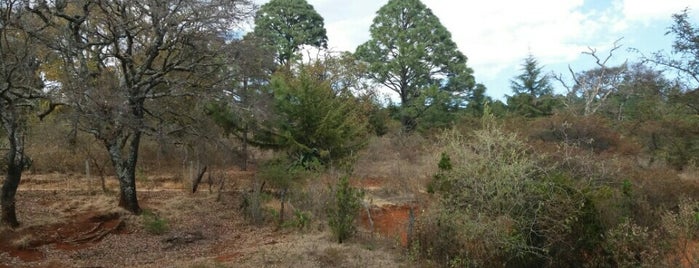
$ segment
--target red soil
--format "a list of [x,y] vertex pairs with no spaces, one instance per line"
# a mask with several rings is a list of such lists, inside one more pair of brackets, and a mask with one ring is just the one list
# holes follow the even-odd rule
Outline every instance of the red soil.
[[0,232],[0,252],[8,252],[10,256],[16,257],[26,262],[38,261],[44,258],[44,253],[37,248],[46,245],[54,245],[55,249],[66,250],[74,250],[86,247],[100,240],[108,233],[118,233],[122,232],[122,222],[118,213],[103,214],[89,213],[76,216],[73,221],[54,224],[30,227],[22,229],[14,230],[6,229]]
[[[410,211],[411,205],[388,205],[380,207],[375,207],[371,209],[371,218],[373,221],[374,232],[389,238],[395,238],[399,239],[402,246],[407,246],[408,238]],[[361,215],[361,225],[368,229],[371,229],[371,225],[366,211],[363,211]],[[417,217],[417,209],[414,205],[413,208],[415,213],[413,217]]]

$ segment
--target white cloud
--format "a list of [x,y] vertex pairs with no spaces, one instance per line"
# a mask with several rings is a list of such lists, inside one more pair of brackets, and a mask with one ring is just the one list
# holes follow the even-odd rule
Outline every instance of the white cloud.
[[499,77],[502,71],[513,66],[517,66],[530,51],[545,64],[558,62],[569,61],[579,56],[580,52],[596,38],[595,33],[599,27],[592,14],[585,14],[580,11],[584,1],[578,0],[541,0],[519,1],[495,0],[483,1],[473,5],[464,5],[460,8],[456,8],[451,4],[436,0],[425,0],[425,4],[429,6],[451,32],[460,49],[470,58],[469,63],[476,71],[479,79],[489,80]]
[[[515,75],[511,72],[518,69],[522,59],[530,52],[544,65],[552,65],[572,62],[581,57],[581,52],[586,51],[588,47],[600,48],[600,53],[609,48],[615,40],[623,36],[631,28],[658,22],[668,23],[670,16],[688,6],[699,10],[699,0],[669,0],[659,1],[637,0],[590,1],[576,0],[540,0],[518,1],[505,0],[467,1],[422,0],[433,12],[451,33],[460,50],[469,58],[469,66],[475,70],[477,81],[485,83],[489,90],[493,89],[489,84],[508,80]],[[388,0],[355,0],[350,2],[337,0],[306,0],[324,17],[331,49],[339,51],[353,51],[360,44],[369,39],[369,28],[377,10]],[[489,92],[495,97],[500,97],[503,92]]]
[[644,23],[650,23],[654,20],[662,19],[663,20],[668,18],[671,14],[680,12],[682,10],[687,7],[699,8],[699,3],[695,0],[667,0],[659,1],[637,0],[623,0],[623,5],[622,9],[624,17],[628,20],[636,21],[640,21]]

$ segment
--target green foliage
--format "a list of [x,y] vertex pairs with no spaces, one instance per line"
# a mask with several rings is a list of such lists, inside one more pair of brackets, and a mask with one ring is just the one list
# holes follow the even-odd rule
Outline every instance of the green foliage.
[[153,212],[149,210],[144,210],[141,215],[143,223],[143,228],[149,233],[157,235],[161,235],[166,233],[169,231],[169,227],[167,219],[161,217]]
[[657,120],[666,115],[674,110],[672,106],[668,101],[668,97],[676,93],[672,92],[677,90],[677,85],[662,75],[662,71],[652,69],[647,64],[641,63],[630,64],[617,91],[609,97],[609,104],[601,112],[611,119],[622,121],[637,121],[642,122],[650,120]]
[[440,160],[438,164],[438,167],[440,171],[448,171],[452,170],[452,166],[450,157],[445,153],[442,153],[440,157]]
[[452,164],[449,155],[442,151],[438,165],[439,170],[437,174],[434,175],[433,179],[427,186],[427,193],[433,193],[437,191],[441,191],[442,192],[446,190],[452,186],[445,182],[446,178],[446,173],[452,170]]
[[467,93],[476,86],[471,69],[466,66],[466,57],[458,50],[456,45],[451,39],[451,35],[429,8],[418,0],[391,0],[379,9],[370,29],[371,39],[357,48],[356,56],[369,64],[369,77],[399,94],[402,108],[401,121],[406,131],[414,130],[417,125],[416,119],[420,118],[429,107],[436,107],[444,111],[460,108],[465,102]]
[[370,112],[368,120],[369,126],[374,135],[382,136],[388,133],[390,120],[391,120],[389,112],[387,108],[382,108],[377,104],[373,106]]
[[287,158],[279,157],[281,158],[276,158],[263,162],[262,164],[258,169],[258,174],[259,178],[272,184],[272,186],[281,189],[289,189],[294,183],[298,182],[306,176],[306,170],[296,162],[293,162]]
[[253,34],[258,37],[263,39],[267,46],[272,47],[277,53],[277,60],[280,65],[284,65],[289,64],[298,50],[304,45],[308,45],[320,48],[327,48],[327,42],[326,30],[324,27],[324,20],[306,0],[272,0],[261,6],[255,17],[255,26]]
[[303,211],[297,209],[296,211],[295,209],[293,214],[294,216],[291,220],[284,223],[283,224],[284,227],[292,227],[297,229],[300,231],[307,230],[310,226],[311,218],[311,214],[307,212]]
[[334,191],[335,199],[328,209],[328,223],[334,235],[337,239],[339,244],[352,236],[356,230],[355,223],[355,219],[361,206],[363,196],[363,192],[349,185],[349,179],[346,175],[339,179]]
[[278,216],[280,226],[286,225],[284,217],[286,216],[285,205],[293,191],[305,179],[312,177],[315,171],[319,169],[319,162],[309,162],[293,161],[288,158],[280,157],[264,162],[258,169],[259,178],[270,183],[274,187],[279,191],[279,200],[281,204],[280,210],[276,216]]
[[278,73],[273,76],[270,86],[274,91],[275,95],[274,105],[277,117],[270,129],[274,134],[272,142],[285,149],[294,160],[307,167],[314,162],[324,164],[349,157],[365,145],[368,129],[366,106],[362,101],[346,91],[335,91],[331,86],[333,81],[325,78],[328,70],[322,62],[318,61],[310,65],[300,65],[297,74],[285,73]]
[[538,97],[533,96],[527,93],[519,93],[507,97],[507,102],[508,110],[518,115],[529,117],[535,117],[548,116],[552,115],[554,110],[562,106],[562,100],[552,95],[545,95]]
[[583,261],[586,254],[598,250],[604,229],[599,219],[597,208],[587,193],[587,186],[581,185],[565,173],[556,172],[540,157],[535,156],[525,142],[515,134],[509,133],[497,124],[486,106],[481,128],[468,137],[452,130],[447,131],[441,138],[445,151],[440,162],[440,170],[435,176],[433,190],[440,199],[439,204],[420,218],[418,226],[418,241],[423,255],[446,265],[453,261],[463,262],[473,266],[512,265],[537,267],[546,264],[566,265],[566,261]]
[[[673,55],[666,55],[660,52],[656,53],[653,61],[659,64],[675,69],[684,75],[694,83],[699,83],[699,25],[692,24],[688,14],[689,10],[685,9],[681,12],[673,15],[674,24],[670,28],[668,34],[672,33],[675,37],[673,44]],[[699,112],[699,106],[697,106],[698,94],[693,95],[694,103],[689,105],[697,112]],[[695,93],[698,90],[694,89]]]
[[477,84],[468,98],[468,103],[466,109],[466,113],[472,116],[477,117],[482,117],[486,103],[491,103],[494,101],[490,97],[485,95],[486,88],[481,84]]
[[231,86],[218,93],[214,100],[205,104],[205,112],[219,127],[223,128],[225,134],[232,134],[242,142],[260,147],[270,146],[268,144],[260,143],[254,137],[265,134],[260,129],[260,125],[269,118],[272,96],[265,86],[269,81],[270,75],[275,68],[274,63],[274,54],[262,45],[262,40],[249,35],[240,40],[233,40],[227,53],[231,61],[230,68],[234,70],[234,74],[230,82]]
[[529,54],[527,58],[525,58],[521,69],[522,73],[511,80],[511,87],[515,95],[526,94],[535,98],[539,98],[545,95],[553,95],[553,88],[550,83],[547,75],[541,73],[543,67],[539,66],[538,62],[533,55]]

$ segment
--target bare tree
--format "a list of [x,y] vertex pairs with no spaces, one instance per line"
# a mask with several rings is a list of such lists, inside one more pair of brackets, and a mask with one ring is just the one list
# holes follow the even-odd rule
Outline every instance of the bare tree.
[[7,137],[8,146],[2,169],[6,171],[5,177],[0,194],[2,212],[1,217],[2,223],[16,228],[19,224],[16,216],[15,199],[16,192],[20,182],[23,170],[28,163],[28,158],[25,154],[25,145],[26,121],[30,111],[36,108],[37,99],[44,97],[43,84],[38,73],[39,62],[36,57],[37,51],[29,35],[22,29],[25,17],[22,5],[17,1],[3,1],[0,5],[0,115],[0,121]]
[[150,122],[164,121],[159,115],[177,113],[182,108],[163,105],[163,99],[181,98],[190,102],[196,101],[202,94],[223,84],[227,79],[221,72],[225,70],[226,59],[221,56],[227,38],[236,24],[251,16],[252,6],[248,0],[147,0],[101,1],[97,0],[55,1],[30,1],[26,7],[44,23],[36,29],[36,35],[42,37],[45,45],[54,51],[63,60],[61,85],[66,100],[79,116],[79,127],[99,140],[107,149],[120,184],[119,206],[135,213],[140,213],[136,192],[135,175],[140,142],[143,135],[156,131]]
[[[624,75],[627,69],[626,62],[618,66],[610,67],[608,62],[612,57],[614,52],[622,47],[617,43],[622,39],[619,39],[614,42],[613,46],[606,57],[601,57],[594,48],[588,47],[589,50],[581,53],[589,55],[595,59],[596,68],[590,70],[577,73],[569,66],[568,67],[570,73],[573,80],[573,85],[569,85],[563,78],[561,74],[552,76],[557,80],[567,89],[569,98],[575,99],[580,98],[583,102],[583,115],[588,116],[594,114],[602,107],[604,106],[609,96],[618,90],[619,85],[623,83]],[[565,105],[571,106],[570,100]]]

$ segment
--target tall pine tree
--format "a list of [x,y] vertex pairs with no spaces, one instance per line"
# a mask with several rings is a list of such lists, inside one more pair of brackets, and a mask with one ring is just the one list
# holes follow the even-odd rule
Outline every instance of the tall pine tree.
[[508,96],[507,102],[510,110],[517,114],[529,117],[534,117],[546,115],[550,115],[554,107],[554,101],[552,96],[553,92],[553,88],[549,81],[549,77],[542,73],[542,69],[535,57],[530,53],[524,60],[521,66],[522,73],[511,80],[511,88],[514,94],[513,96]]
[[261,6],[255,17],[255,22],[254,35],[264,40],[265,44],[277,52],[277,62],[281,65],[287,65],[289,62],[303,45],[308,45],[320,48],[327,48],[327,39],[326,30],[324,27],[324,19],[315,10],[313,6],[309,4],[304,0],[273,0]]
[[356,53],[358,58],[368,63],[370,77],[398,94],[401,101],[401,122],[405,130],[410,131],[417,127],[417,120],[432,107],[448,112],[461,107],[465,104],[467,95],[476,85],[472,70],[466,65],[467,59],[459,50],[451,38],[451,34],[440,22],[430,9],[418,0],[391,0],[379,9],[370,29],[371,39],[358,47]]

